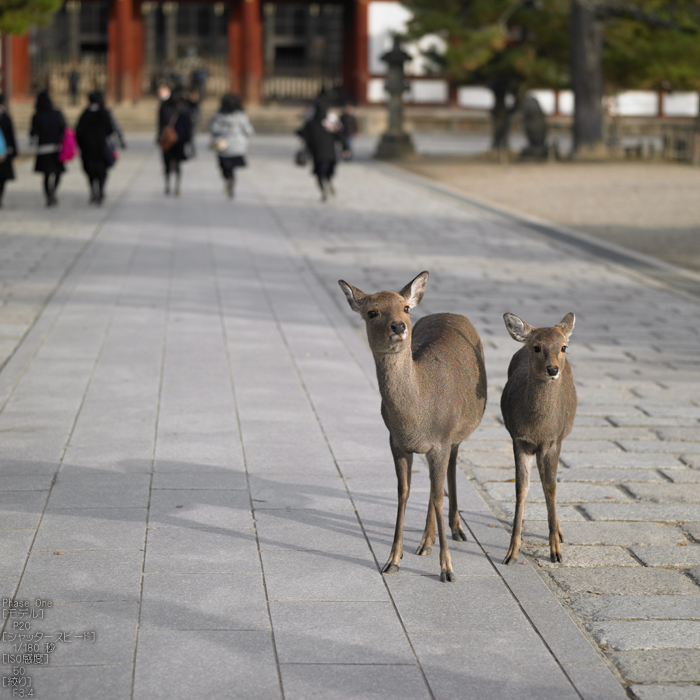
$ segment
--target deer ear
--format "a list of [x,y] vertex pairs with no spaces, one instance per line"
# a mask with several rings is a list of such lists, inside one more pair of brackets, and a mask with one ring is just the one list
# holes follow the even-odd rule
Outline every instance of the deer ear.
[[343,291],[347,299],[351,309],[357,313],[361,313],[361,309],[359,303],[367,296],[362,291],[346,282],[343,280],[339,280],[338,283]]
[[429,271],[423,271],[399,292],[405,298],[408,306],[412,308],[418,305],[423,298],[429,275]]
[[503,317],[507,330],[513,339],[519,342],[525,342],[529,334],[533,331],[533,327],[515,315],[510,313],[505,313]]
[[575,314],[571,312],[567,314],[557,326],[566,336],[568,340],[573,331],[575,323]]

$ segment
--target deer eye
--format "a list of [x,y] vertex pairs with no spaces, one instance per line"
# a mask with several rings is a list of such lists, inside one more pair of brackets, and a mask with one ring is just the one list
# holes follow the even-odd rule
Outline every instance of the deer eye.
[[377,317],[378,316],[378,312],[374,310],[372,310],[367,313],[368,318],[373,319]]
[[404,311],[405,313],[409,313],[410,312],[410,308],[408,305],[404,307]]
[[563,346],[561,350],[562,350],[562,352],[566,353],[567,347],[568,346]]
[[534,346],[533,348],[536,353],[542,352],[541,351],[541,347],[539,346]]

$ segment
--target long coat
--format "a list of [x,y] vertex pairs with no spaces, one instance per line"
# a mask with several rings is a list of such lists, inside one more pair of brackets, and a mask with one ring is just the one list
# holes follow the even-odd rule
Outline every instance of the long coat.
[[159,122],[158,135],[160,135],[166,126],[171,125],[174,129],[178,136],[178,141],[169,149],[163,154],[166,161],[181,161],[187,158],[184,149],[185,145],[192,139],[192,121],[189,106],[183,99],[179,103],[172,99],[168,99],[161,104],[159,111]]
[[54,173],[63,173],[66,169],[59,159],[59,154],[63,140],[66,124],[62,113],[55,109],[45,112],[36,112],[32,119],[30,136],[38,139],[38,151],[34,170],[45,174]]
[[108,138],[113,132],[112,122],[108,112],[102,107],[93,109],[92,106],[86,109],[81,116],[76,128],[76,140],[81,152],[83,167],[88,177],[98,177],[104,175],[109,164],[106,151]]
[[5,159],[0,164],[0,183],[9,180],[14,180],[15,176],[13,166],[13,161],[17,153],[14,129],[12,120],[9,115],[4,109],[0,109],[0,129],[3,133],[7,148],[7,153]]

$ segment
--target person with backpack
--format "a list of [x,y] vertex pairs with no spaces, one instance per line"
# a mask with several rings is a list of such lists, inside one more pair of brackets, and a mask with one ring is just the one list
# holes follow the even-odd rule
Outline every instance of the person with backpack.
[[329,119],[326,106],[324,101],[319,100],[316,102],[314,115],[297,133],[303,140],[313,160],[313,173],[316,177],[321,193],[321,201],[326,202],[328,192],[335,196],[335,191],[332,181],[337,161],[336,143],[340,142],[343,146],[343,156],[348,153],[341,124],[337,118]]
[[94,203],[100,206],[104,198],[104,186],[106,181],[108,168],[114,164],[113,148],[110,138],[114,131],[109,114],[105,108],[103,94],[99,91],[93,91],[88,96],[89,104],[80,117],[76,129],[76,140],[81,152],[83,168],[88,178],[90,186],[90,204]]
[[254,134],[254,129],[244,111],[240,98],[236,95],[230,93],[222,96],[220,109],[210,121],[209,130],[212,137],[212,146],[218,156],[219,163],[225,183],[226,192],[231,200],[234,196],[235,169],[239,167],[246,167],[247,146],[249,137]]
[[59,157],[62,148],[66,127],[66,123],[62,113],[54,107],[47,91],[43,90],[37,96],[35,112],[31,120],[30,138],[37,146],[37,152],[34,171],[44,175],[44,190],[46,198],[46,207],[58,205],[56,194],[62,173],[66,171],[64,165]]
[[172,92],[160,105],[158,124],[158,142],[161,148],[163,156],[165,183],[165,194],[170,195],[170,175],[175,174],[175,185],[174,192],[175,196],[179,196],[180,190],[181,172],[180,163],[187,158],[185,148],[192,138],[192,123],[188,105],[181,88],[177,87]]
[[4,95],[0,93],[0,208],[2,208],[2,201],[6,182],[15,179],[13,161],[17,154],[13,122],[7,110]]

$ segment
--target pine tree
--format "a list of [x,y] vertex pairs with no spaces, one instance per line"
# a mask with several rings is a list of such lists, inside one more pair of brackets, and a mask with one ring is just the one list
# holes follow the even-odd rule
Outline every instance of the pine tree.
[[49,24],[54,13],[62,7],[62,0],[0,0],[0,33],[20,35],[26,33],[31,25],[44,25]]

